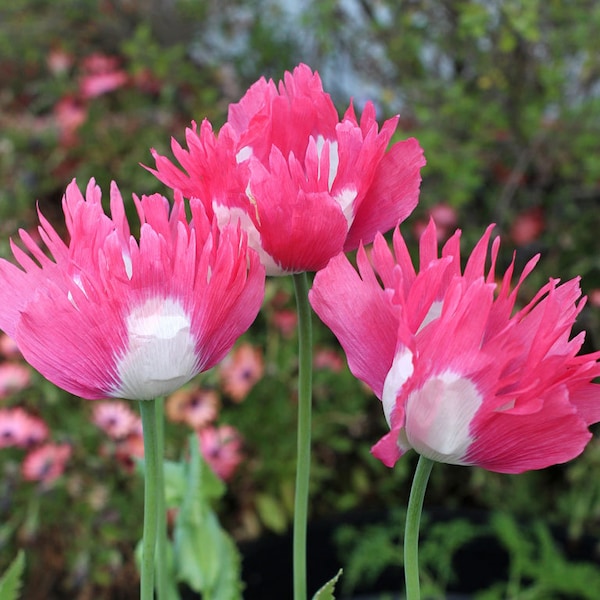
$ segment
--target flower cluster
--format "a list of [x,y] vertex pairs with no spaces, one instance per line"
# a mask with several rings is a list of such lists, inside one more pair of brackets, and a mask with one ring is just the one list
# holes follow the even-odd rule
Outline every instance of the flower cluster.
[[224,480],[230,479],[243,459],[242,440],[241,436],[234,426],[223,424],[217,426],[216,422],[219,415],[220,401],[219,395],[215,390],[192,387],[186,387],[174,393],[167,399],[166,408],[166,415],[171,421],[185,424],[196,432],[198,442],[202,456],[217,475]]
[[[373,446],[372,453],[390,468],[410,449],[431,460],[460,465],[476,465],[495,472],[518,473],[568,461],[581,453],[591,437],[589,426],[600,421],[597,378],[600,374],[600,352],[581,354],[585,334],[571,335],[584,304],[578,278],[562,283],[552,278],[531,298],[521,303],[520,292],[539,257],[530,260],[514,284],[515,259],[500,275],[497,268],[500,243],[489,226],[463,266],[456,210],[443,202],[429,210],[430,221],[412,226],[420,235],[418,269],[414,264],[399,227],[417,205],[424,157],[416,139],[391,142],[400,117],[377,124],[373,103],[366,103],[359,119],[351,102],[341,119],[317,72],[301,64],[278,83],[260,78],[229,111],[227,121],[217,133],[207,119],[185,131],[186,148],[173,139],[171,149],[180,167],[152,149],[155,167],[147,169],[174,192],[172,201],[159,194],[132,198],[141,228],[133,236],[123,200],[115,182],[110,188],[109,215],[103,207],[101,190],[91,178],[83,194],[74,180],[67,188],[62,203],[69,240],[65,242],[40,211],[38,233],[20,232],[21,245],[10,242],[16,264],[0,259],[0,328],[15,342],[14,350],[50,381],[70,393],[96,401],[91,420],[111,439],[104,451],[127,467],[145,454],[142,421],[153,433],[144,440],[150,444],[158,438],[154,399],[167,396],[166,417],[194,430],[203,458],[221,479],[230,480],[243,459],[243,436],[229,424],[216,425],[222,397],[215,391],[189,384],[199,374],[216,366],[225,402],[241,403],[265,373],[261,349],[246,343],[233,346],[254,321],[264,300],[266,276],[293,275],[299,314],[286,310],[287,295],[269,297],[266,322],[287,339],[299,331],[297,507],[307,499],[310,454],[310,382],[303,372],[312,368],[340,373],[344,365],[339,352],[323,349],[311,359],[307,342],[311,337],[305,272],[316,272],[309,298],[315,312],[338,338],[353,374],[371,388],[380,400],[390,430]],[[71,453],[70,445],[46,443],[48,428],[43,421],[19,408],[0,409],[0,448],[12,446],[30,451],[23,462],[23,477],[48,484],[61,474]],[[86,101],[128,84],[128,76],[109,57],[91,56],[84,64],[78,100]],[[0,363],[0,398],[28,384],[29,371],[8,358]],[[511,237],[522,245],[536,239],[544,225],[538,214],[528,215]],[[153,597],[153,536],[145,534],[142,586],[146,597]],[[71,139],[86,115],[65,108],[65,137]],[[159,444],[146,446],[146,475],[162,467],[162,456],[153,459]],[[51,55],[50,67],[58,72],[71,67],[69,55]],[[120,399],[141,400],[142,420]],[[154,514],[146,523],[149,528],[160,521]],[[358,250],[354,263],[345,253]],[[383,235],[394,228],[391,244]]]
[[370,243],[377,231],[387,231],[408,216],[417,203],[421,168],[424,164],[423,152],[415,138],[395,143],[387,150],[399,117],[390,118],[379,130],[372,103],[366,104],[359,122],[351,103],[341,120],[331,99],[323,90],[319,75],[301,64],[278,85],[263,78],[255,83],[238,103],[230,106],[227,122],[216,135],[207,119],[186,131],[187,151],[173,139],[172,150],[184,171],[177,168],[165,157],[153,152],[157,167],[152,171],[161,181],[190,198],[201,198],[208,213],[215,215],[220,225],[237,222],[248,234],[250,245],[258,252],[269,276],[320,270],[335,255],[358,247],[359,242]]
[[144,454],[143,435],[141,418],[123,401],[102,401],[94,405],[92,413],[92,422],[109,437],[111,444],[105,445],[101,452],[109,457],[113,457],[125,470],[130,471],[135,467],[135,459],[143,458]]
[[58,444],[48,441],[49,431],[47,424],[39,417],[31,414],[20,407],[0,409],[0,449],[13,447],[23,449],[27,451],[21,463],[21,472],[24,480],[40,482],[44,486],[48,486],[62,474],[71,455],[72,450],[70,445],[65,443]]

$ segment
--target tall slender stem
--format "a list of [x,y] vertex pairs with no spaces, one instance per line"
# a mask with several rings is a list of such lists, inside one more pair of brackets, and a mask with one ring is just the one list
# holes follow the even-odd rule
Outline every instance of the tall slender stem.
[[420,585],[418,552],[419,530],[425,492],[433,464],[432,460],[420,455],[413,480],[408,505],[405,528],[404,547],[404,565],[406,589],[406,600],[420,600]]
[[164,398],[158,398],[155,403],[156,437],[157,459],[156,479],[157,481],[157,540],[155,565],[156,569],[156,583],[158,600],[167,600],[167,527],[165,493],[164,472]]
[[157,475],[158,469],[156,415],[155,400],[144,400],[139,402],[142,419],[144,444],[145,475],[144,496],[144,511],[140,590],[140,600],[154,600],[154,570],[155,552],[157,537],[157,493],[158,487]]
[[307,600],[306,548],[309,486],[311,451],[312,373],[312,314],[308,299],[308,279],[306,273],[293,275],[298,315],[299,347],[297,450],[297,460],[295,502],[293,550],[294,600]]

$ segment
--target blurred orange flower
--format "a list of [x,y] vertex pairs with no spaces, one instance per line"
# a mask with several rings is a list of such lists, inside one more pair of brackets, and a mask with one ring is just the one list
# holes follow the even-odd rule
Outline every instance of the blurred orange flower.
[[166,414],[168,419],[174,422],[184,423],[195,429],[200,429],[206,426],[215,420],[218,414],[219,406],[219,398],[215,390],[192,388],[180,389],[168,397],[166,405]]

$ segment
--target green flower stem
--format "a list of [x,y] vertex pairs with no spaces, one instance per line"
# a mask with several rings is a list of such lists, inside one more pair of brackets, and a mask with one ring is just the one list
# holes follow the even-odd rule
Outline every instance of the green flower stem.
[[156,475],[157,491],[156,499],[157,501],[157,535],[156,558],[155,562],[156,574],[157,598],[160,600],[167,600],[167,520],[165,496],[164,470],[163,466],[164,462],[164,398],[158,398],[155,403],[157,463]]
[[145,474],[144,499],[144,514],[142,548],[140,595],[141,600],[154,600],[154,576],[155,552],[157,540],[157,526],[158,470],[156,402],[153,400],[144,400],[139,402],[142,419],[144,444]]
[[413,480],[409,500],[406,518],[404,544],[404,565],[406,589],[406,600],[420,600],[420,587],[418,553],[419,529],[425,492],[434,461],[420,455]]
[[312,358],[312,314],[308,299],[308,278],[306,273],[293,275],[298,315],[299,347],[297,450],[297,459],[295,501],[293,547],[294,596],[294,600],[307,600],[306,546],[311,448]]

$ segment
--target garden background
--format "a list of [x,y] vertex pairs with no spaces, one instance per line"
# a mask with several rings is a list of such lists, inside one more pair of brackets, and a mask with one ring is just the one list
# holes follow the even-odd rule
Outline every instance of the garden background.
[[[82,188],[93,175],[106,193],[113,178],[125,196],[166,191],[140,164],[152,165],[151,147],[168,156],[171,135],[183,142],[184,127],[207,116],[217,129],[225,120],[227,110],[260,75],[277,79],[301,61],[317,70],[342,113],[351,96],[359,113],[367,100],[374,100],[379,120],[401,113],[397,138],[417,137],[427,158],[419,207],[401,228],[412,248],[430,216],[445,237],[460,226],[466,254],[492,221],[503,241],[501,265],[507,265],[516,249],[517,273],[531,256],[541,252],[541,263],[522,288],[523,303],[551,276],[566,280],[580,274],[588,302],[577,326],[587,331],[586,351],[600,348],[600,5],[592,0],[567,2],[534,0],[302,0],[172,0],[63,0],[15,0],[0,10],[0,256],[9,257],[9,238],[36,226],[36,204],[57,227],[61,222],[60,196],[74,176]],[[135,598],[137,581],[133,550],[141,534],[142,479],[134,464],[140,448],[134,433],[110,437],[90,402],[66,395],[31,370],[3,343],[0,370],[1,410],[19,406],[48,425],[47,443],[68,444],[71,452],[62,475],[52,481],[27,478],[23,467],[28,448],[0,447],[0,570],[4,571],[20,547],[27,552],[25,599]],[[597,598],[600,588],[600,443],[595,436],[581,457],[569,464],[513,477],[447,465],[435,467],[427,494],[423,544],[424,592],[442,598],[447,589],[477,593],[479,598]],[[256,540],[277,540],[290,526],[293,507],[296,361],[295,312],[291,280],[269,279],[263,311],[225,364],[198,378],[168,405],[166,454],[174,460],[186,452],[190,432],[205,429],[203,450],[217,460],[213,466],[228,485],[216,507],[223,522],[251,562]],[[350,375],[334,337],[315,319],[315,360],[311,536],[335,522],[326,549],[345,570],[341,588],[345,597],[389,576],[401,582],[401,531],[415,455],[404,457],[392,471],[370,456],[369,449],[386,429],[379,401]],[[498,566],[499,578],[480,581],[481,565],[468,562],[469,547]],[[255,573],[248,573],[248,591],[270,597]]]

